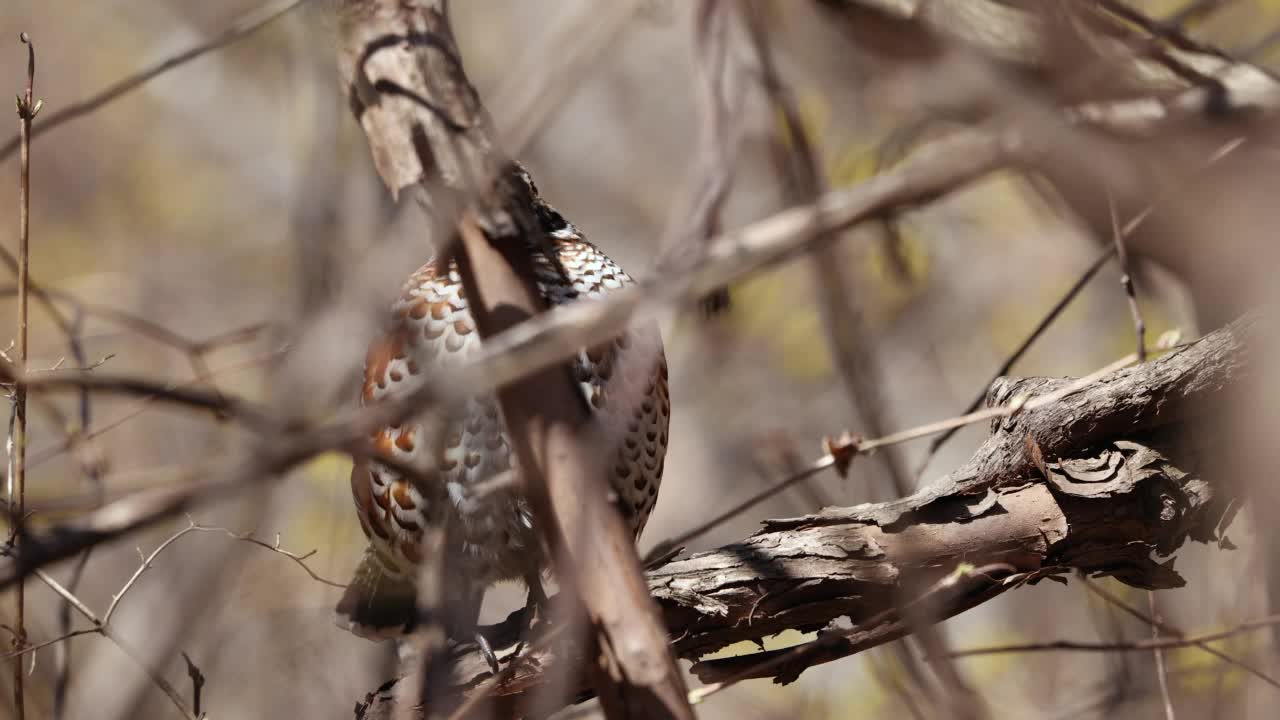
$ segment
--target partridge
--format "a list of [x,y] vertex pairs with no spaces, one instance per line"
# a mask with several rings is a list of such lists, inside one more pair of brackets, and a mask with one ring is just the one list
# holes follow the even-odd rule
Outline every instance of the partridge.
[[[477,484],[518,470],[496,398],[481,394],[451,408],[433,408],[422,417],[378,430],[371,439],[376,450],[423,470],[410,479],[376,461],[357,462],[349,478],[358,518],[369,545],[337,609],[339,624],[364,637],[381,640],[411,631],[417,617],[415,581],[421,561],[423,529],[454,523],[449,535],[457,541],[444,591],[450,607],[467,609],[461,625],[474,627],[485,590],[503,580],[536,583],[547,567],[532,513],[516,482],[498,484],[501,489],[473,499]],[[660,334],[654,325],[632,327],[602,346],[579,350],[570,368],[605,437],[612,442],[607,463],[612,488],[638,539],[655,505],[663,472],[670,413],[667,371]],[[371,344],[366,359],[360,403],[366,405],[408,393],[437,369],[467,362],[482,345],[456,266],[441,268],[429,261],[412,275],[392,307],[390,330]],[[632,282],[625,272],[539,196],[527,174],[518,172],[534,201],[537,216],[552,248],[531,249],[538,289],[548,307],[603,295]],[[453,627],[450,634],[463,634],[465,627]]]

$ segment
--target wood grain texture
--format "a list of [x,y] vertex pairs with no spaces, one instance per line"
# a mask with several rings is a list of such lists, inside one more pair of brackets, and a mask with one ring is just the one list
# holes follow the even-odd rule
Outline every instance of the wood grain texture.
[[[737,543],[670,561],[648,572],[649,589],[661,605],[677,654],[691,660],[731,644],[764,638],[784,630],[821,631],[818,639],[799,650],[774,651],[696,663],[693,672],[710,683],[743,674],[792,681],[806,668],[883,644],[906,634],[901,579],[907,576],[934,621],[958,614],[1004,592],[1048,578],[1065,581],[1071,571],[1113,577],[1139,588],[1176,588],[1184,583],[1170,560],[1185,541],[1220,542],[1238,504],[1231,479],[1204,475],[1219,400],[1248,385],[1252,344],[1261,336],[1262,316],[1254,314],[1149,363],[1111,373],[1060,402],[994,423],[990,437],[963,466],[913,495],[897,501],[829,509],[802,517],[766,520],[761,531]],[[523,713],[548,669],[578,651],[563,644],[551,643],[526,654],[511,677],[492,689],[481,661],[466,656],[455,663],[456,692],[489,694],[488,707],[502,716]],[[1072,378],[1003,378],[991,388],[990,402],[1004,402],[1021,393],[1036,396],[1066,388]],[[364,717],[381,717],[396,705],[395,684],[370,696]],[[1029,436],[1039,450],[1044,470],[1030,457]],[[998,568],[998,572],[978,573],[965,568]],[[750,672],[768,660],[768,671]]]

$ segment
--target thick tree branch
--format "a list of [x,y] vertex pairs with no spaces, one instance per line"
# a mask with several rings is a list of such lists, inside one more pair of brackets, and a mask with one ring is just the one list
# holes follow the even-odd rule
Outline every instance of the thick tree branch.
[[[1170,556],[1187,540],[1220,541],[1238,505],[1233,482],[1200,474],[1207,461],[1200,451],[1214,440],[1203,433],[1224,394],[1247,387],[1251,345],[1258,339],[1263,321],[1252,315],[1152,362],[1112,373],[1055,403],[995,422],[991,436],[965,465],[915,495],[892,502],[829,509],[806,517],[765,521],[763,530],[740,542],[666,563],[648,573],[650,590],[661,603],[677,653],[691,660],[737,642],[760,639],[786,630],[821,631],[818,639],[799,648],[696,663],[693,670],[707,683],[757,676],[790,681],[808,667],[880,645],[907,633],[907,615],[945,619],[1020,585],[1048,577],[1063,581],[1068,570],[1110,576],[1143,589],[1181,586]],[[495,712],[518,714],[564,649],[550,643],[527,653],[495,688],[480,662],[464,659],[456,674],[473,680],[457,688],[463,694],[484,693]],[[1042,396],[1072,386],[1072,379],[1004,378],[993,385],[988,402],[1000,404],[1018,396]],[[394,684],[372,698],[364,717],[380,717],[396,704]],[[917,599],[902,606],[903,595]]]

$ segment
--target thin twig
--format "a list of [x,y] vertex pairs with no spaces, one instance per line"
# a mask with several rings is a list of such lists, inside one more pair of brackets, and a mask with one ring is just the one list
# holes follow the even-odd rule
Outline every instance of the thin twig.
[[[1033,330],[1006,359],[980,390],[964,412],[970,413],[978,409],[984,401],[986,389],[999,378],[1009,373],[1015,364],[1020,361],[1029,349],[1060,316],[1065,309],[1110,259],[1122,249],[1123,241],[1133,234],[1150,218],[1165,195],[1161,195],[1136,214],[1121,228],[1114,228],[1114,205],[1112,206],[1113,234],[1116,241],[1095,259],[1041,319]],[[956,433],[957,428],[940,435],[931,442],[916,470],[917,480],[921,477],[941,447]],[[1236,151],[1247,141],[1242,137],[1224,143],[1207,159],[1201,169],[1207,170]],[[1139,362],[1145,361],[1144,333],[1139,329]],[[1140,328],[1141,315],[1135,315],[1135,325]],[[1136,314],[1136,301],[1133,309]]]
[[392,720],[416,720],[420,711],[422,717],[431,718],[440,714],[441,707],[438,700],[450,683],[450,671],[448,657],[448,628],[454,625],[459,612],[467,614],[470,610],[450,601],[446,586],[457,571],[457,555],[450,549],[457,547],[458,523],[449,515],[444,521],[425,527],[419,545],[424,560],[417,568],[415,585],[418,589],[415,600],[417,616],[422,619],[406,641],[408,652],[401,655],[400,668],[403,679],[403,689],[413,702],[402,703]]
[[196,524],[188,519],[189,525],[171,536],[162,543],[148,556],[143,555],[141,549],[137,550],[142,559],[141,564],[119,590],[112,595],[112,599],[100,623],[104,626],[109,623],[118,606],[128,592],[134,587],[141,576],[150,569],[157,556],[172,544],[184,536],[196,530]]
[[1145,362],[1146,358],[1145,336],[1146,332],[1145,322],[1138,303],[1135,286],[1132,276],[1132,268],[1126,246],[1126,235],[1120,227],[1114,196],[1108,187],[1106,192],[1113,242],[1121,269],[1121,284],[1127,299],[1136,337],[1138,363]]
[[[87,424],[80,433],[68,436],[55,445],[44,448],[33,454],[28,466],[35,467],[56,457],[80,443],[96,439],[117,428],[143,413],[149,406],[162,398],[156,395],[147,395],[138,400],[133,406],[99,427],[90,430]],[[197,379],[183,383],[175,383],[163,386],[167,388],[191,388],[218,377],[254,368],[281,356],[287,350],[279,349],[262,355],[210,371],[204,380]]]
[[[91,113],[133,91],[160,75],[250,35],[271,22],[303,4],[309,0],[277,0],[247,13],[220,34],[203,43],[198,44],[124,78],[93,95],[51,114],[34,135],[38,136],[63,124]],[[0,147],[0,163],[17,151],[20,141],[16,136]]]
[[[814,247],[809,259],[817,287],[816,291],[825,339],[844,387],[846,399],[870,434],[883,435],[887,414],[881,390],[884,383],[868,335],[861,305],[854,296],[833,244],[838,234],[827,227],[827,222],[819,214],[813,222]],[[830,189],[820,168],[816,150],[803,124],[795,99],[777,70],[760,4],[749,0],[741,0],[740,6],[760,68],[760,83],[771,105],[781,115],[785,142],[775,142],[779,179],[798,201],[812,201]],[[901,498],[910,492],[900,458],[895,452],[886,452],[878,459],[896,496]]]
[[1108,12],[1128,22],[1135,24],[1150,34],[1149,46],[1153,49],[1159,46],[1154,40],[1163,40],[1181,49],[1209,54],[1218,54],[1216,49],[1198,42],[1184,33],[1182,26],[1195,19],[1205,19],[1224,5],[1223,0],[1195,0],[1165,18],[1156,20],[1116,0],[1100,0],[1099,5]]
[[921,425],[872,439],[860,439],[852,436],[839,439],[828,439],[828,445],[832,451],[818,458],[802,471],[784,478],[702,524],[675,537],[658,543],[647,555],[646,562],[651,563],[668,556],[679,546],[703,535],[750,508],[795,484],[829,468],[847,471],[847,465],[854,457],[884,448],[973,424],[1033,411],[1053,404],[1088,387],[1104,376],[1136,363],[1136,355],[1131,354],[1092,373],[1057,391],[1030,399],[1018,397],[1003,405]]
[[224,527],[202,525],[193,523],[191,530],[205,532],[222,533],[233,539],[249,543],[281,555],[290,559],[304,570],[313,580],[329,586],[341,589],[348,587],[344,584],[330,580],[318,574],[305,561],[315,555],[318,551],[314,549],[302,555],[283,549],[280,545],[281,540],[279,534],[276,535],[275,542],[270,544],[258,539],[251,533],[238,533]]
[[[55,720],[60,720],[64,717],[68,690],[70,686],[71,656],[71,643],[57,645],[55,653],[54,707],[53,712]],[[73,593],[77,591],[88,567],[89,560],[93,553],[94,548],[88,548],[77,557],[67,588]],[[58,626],[63,636],[72,633],[73,618],[72,606],[65,601],[58,610]],[[104,495],[100,476],[95,472],[93,479],[95,486],[95,505],[100,506]]]
[[146,556],[139,549],[140,565],[113,596],[106,611],[100,616],[72,592],[43,570],[36,569],[35,575],[81,615],[92,624],[93,628],[68,632],[51,640],[10,653],[9,657],[17,657],[77,636],[96,633],[111,640],[136,662],[187,717],[193,720],[201,717],[201,691],[205,678],[183,652],[193,684],[194,709],[189,709],[177,689],[143,661],[140,654],[116,633],[110,623],[121,603],[146,571],[152,568],[158,556],[182,537],[195,532],[211,532],[222,533],[233,539],[250,543],[290,558],[318,582],[340,588],[345,586],[328,580],[315,573],[306,562],[316,551],[299,555],[281,548],[278,537],[276,544],[269,544],[256,539],[249,533],[237,533],[221,527],[200,525],[188,516],[188,525],[170,536]]
[[[20,649],[9,652],[4,655],[5,658],[17,658],[63,642],[70,639],[84,635],[95,634],[99,632],[97,628],[86,628],[84,629],[69,631],[48,640],[39,643],[26,645]],[[71,607],[69,603],[67,606]]]
[[[206,355],[216,350],[251,341],[269,327],[264,323],[255,323],[201,340],[191,339],[145,317],[114,308],[82,300],[69,293],[44,287],[30,280],[31,288],[69,338],[78,362],[84,366],[83,350],[79,348],[73,326],[68,325],[54,304],[55,299],[68,303],[76,311],[77,327],[84,316],[95,316],[113,322],[138,334],[183,353],[196,379],[207,386],[216,394],[220,394],[217,386],[212,383]],[[81,428],[88,427],[87,412],[82,411]],[[0,247],[0,258],[9,263],[7,251]],[[8,288],[0,290],[0,295],[10,292]],[[88,401],[82,391],[82,405]],[[57,427],[65,426],[66,422],[57,422]]]
[[[82,337],[86,313],[82,307],[73,307],[70,319],[61,311],[52,299],[28,272],[26,278],[27,291],[43,307],[55,326],[64,336],[71,356],[79,367],[89,367]],[[42,398],[37,399],[39,409],[53,420],[48,425],[61,434],[63,447],[70,449],[81,439],[83,433],[93,424],[92,393],[82,388],[78,393],[78,422],[71,422],[56,404]],[[65,711],[71,664],[70,643],[57,645],[53,694],[53,718],[60,720],[65,716]],[[95,506],[100,506],[105,495],[102,477],[104,466],[89,456],[77,455],[74,460],[92,489]],[[77,559],[67,586],[73,593],[77,591],[85,573],[93,548],[87,548]],[[57,621],[63,635],[70,634],[73,617],[71,607],[64,602],[58,611]],[[4,246],[0,244],[0,258],[15,275],[19,274],[19,260]],[[28,471],[39,463],[28,457],[25,464]],[[16,287],[12,291],[15,295],[19,292]]]
[[[1169,688],[1167,668],[1163,648],[1156,647],[1152,650],[1155,662],[1158,682],[1161,693],[1166,720],[1177,720],[1173,706]],[[1148,590],[1147,595],[1150,615],[1156,622],[1151,625],[1152,639],[1158,641],[1161,637],[1161,633],[1154,591]]]
[[958,658],[1007,653],[1050,652],[1062,651],[1079,652],[1148,652],[1154,649],[1174,649],[1198,646],[1203,643],[1214,642],[1245,633],[1254,632],[1280,625],[1280,614],[1241,623],[1225,630],[1178,638],[1169,637],[1122,642],[1087,642],[1062,640],[1040,643],[1030,643],[1012,644],[962,650],[951,653],[951,657]]
[[1280,41],[1280,26],[1277,26],[1257,40],[1243,47],[1231,51],[1230,55],[1242,61],[1255,61],[1258,56],[1268,52]]
[[315,554],[316,550],[300,555],[284,549],[280,547],[278,535],[275,544],[268,544],[256,538],[250,533],[237,533],[223,527],[201,525],[188,515],[188,525],[171,536],[158,546],[152,553],[143,557],[140,565],[122,587],[112,596],[112,600],[103,618],[103,624],[108,622],[127,593],[134,587],[141,576],[151,568],[157,556],[172,544],[186,535],[194,532],[221,533],[233,539],[253,544],[289,558],[305,570],[310,577],[319,582],[337,588],[345,588],[345,585],[327,579],[318,575],[305,561]]
[[[1087,590],[1095,594],[1114,607],[1151,626],[1155,627],[1169,635],[1184,639],[1187,635],[1182,630],[1137,609],[1125,602],[1114,594],[1086,577],[1081,576],[1079,579]],[[1198,643],[1196,647],[1208,654],[1247,672],[1275,688],[1280,690],[1280,680],[1275,679],[1253,666],[1206,643]]]
[[[29,354],[28,337],[28,291],[30,200],[30,158],[33,120],[41,107],[34,97],[35,51],[30,37],[24,31],[19,37],[27,49],[27,70],[25,91],[17,101],[20,135],[19,231],[18,247],[18,320],[17,365],[21,372],[26,373]],[[13,390],[13,420],[11,424],[10,460],[12,471],[8,490],[9,508],[17,518],[25,518],[25,489],[27,430],[27,389],[16,385]],[[26,643],[25,614],[25,583],[19,583],[15,589],[15,647],[20,648]],[[15,718],[23,720],[25,714],[23,662],[15,659],[13,669]],[[13,541],[15,553],[22,545],[22,526],[15,526]]]
[[1005,405],[966,414],[945,420],[922,425],[858,444],[858,452],[863,453],[879,448],[921,438],[951,429],[998,418],[1007,417],[1045,407],[1084,389],[1106,375],[1136,363],[1136,354],[1130,354],[1080,379],[1056,392],[1028,400],[1024,398],[1015,398]]
[[201,698],[206,679],[204,675],[184,650],[181,654],[187,666],[188,675],[192,682],[193,706],[193,711],[196,716],[203,717]]
[[[189,720],[201,720],[187,705],[176,688],[144,660],[136,648],[119,636],[107,622],[109,613],[100,618],[82,601],[53,578],[42,570],[35,570],[35,576],[73,607],[94,626],[94,631],[111,641],[143,670],[160,690],[166,694],[182,714]],[[137,573],[129,582],[136,581]],[[162,547],[168,546],[168,541]]]
[[[999,378],[1008,374],[1042,335],[1059,317],[1084,288],[1116,253],[1113,245],[1097,256],[1047,312],[1013,352],[1003,361],[998,369],[989,378],[963,412],[967,414],[978,410],[985,400],[987,389]],[[930,443],[915,473],[917,481],[921,477],[942,446],[958,431],[958,427],[946,431],[934,438]]]
[[[106,358],[90,365],[86,360],[80,335],[85,316],[98,316],[179,351],[186,356],[197,383],[206,384],[217,394],[206,359],[207,355],[221,348],[255,339],[266,326],[260,323],[199,340],[189,339],[143,317],[109,307],[83,301],[68,293],[42,287],[27,274],[26,288],[44,306],[54,323],[66,336],[70,351],[81,371],[94,369],[102,364]],[[143,411],[152,398],[143,398],[136,410],[97,432],[92,432],[91,393],[84,387],[79,393],[79,423],[71,423],[61,412],[56,405],[41,398],[39,408],[51,416],[51,426],[61,432],[62,438],[56,447],[47,449],[25,464],[27,468],[87,441]],[[63,717],[70,670],[70,655],[66,645],[58,645],[53,695],[55,719]],[[91,453],[85,456],[77,455],[75,459],[94,489],[94,506],[100,505],[104,497],[101,478],[105,466],[93,460]],[[77,559],[67,586],[74,594],[84,574],[92,548],[88,548]],[[64,636],[71,633],[71,607],[64,603],[58,612],[58,622]],[[0,259],[18,274],[20,261],[0,245]],[[69,320],[57,307],[55,299],[71,305],[74,318]],[[19,294],[18,287],[0,289],[0,295]]]
[[[730,92],[728,85],[730,71],[738,69],[729,52],[730,20],[726,0],[701,0],[694,11],[693,36],[694,62],[700,123],[700,134],[694,180],[689,191],[687,204],[669,225],[659,246],[662,250],[658,263],[659,267],[680,268],[692,258],[701,258],[705,253],[707,244],[720,226],[722,209],[736,178],[734,170],[744,132],[741,108],[744,94]],[[721,288],[702,299],[702,306],[709,313],[724,309],[728,302],[728,288]]]
[[816,475],[825,470],[836,466],[836,458],[830,453],[817,459],[804,469],[770,485],[753,495],[723,511],[703,523],[673,537],[658,543],[646,555],[644,564],[649,565],[669,556],[677,548],[702,536],[742,513],[794,485]]
[[[68,292],[47,287],[31,279],[29,283],[31,292],[54,308],[55,323],[60,315],[53,304],[56,300],[68,304],[80,315],[97,317],[120,326],[184,354],[198,379],[202,379],[201,364],[206,356],[214,351],[252,341],[268,328],[267,323],[254,323],[199,340],[185,336],[145,317],[109,306],[83,300]],[[0,288],[0,296],[17,293],[15,288]],[[0,245],[0,260],[6,259],[7,251]],[[85,365],[85,359],[78,357],[77,362]],[[64,333],[70,333],[70,329],[64,329]]]

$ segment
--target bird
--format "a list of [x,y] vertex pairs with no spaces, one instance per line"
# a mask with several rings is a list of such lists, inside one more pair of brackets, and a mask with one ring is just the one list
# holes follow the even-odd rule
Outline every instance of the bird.
[[[498,489],[474,500],[473,489],[508,472],[518,479],[519,469],[496,396],[481,393],[453,406],[374,431],[370,441],[378,452],[421,470],[409,477],[372,458],[355,462],[350,480],[356,515],[369,544],[336,608],[337,624],[371,641],[401,638],[418,624],[416,577],[423,560],[423,531],[453,522],[450,572],[444,585],[445,603],[455,610],[446,630],[453,641],[465,641],[474,633],[484,592],[499,582],[514,580],[528,584],[531,598],[542,595],[540,581],[549,566],[536,527],[536,519],[517,482],[497,483]],[[661,337],[655,324],[636,324],[599,346],[577,350],[568,367],[594,419],[614,445],[607,460],[611,497],[627,517],[637,541],[655,507],[664,469],[671,410],[667,366]],[[433,258],[411,275],[391,308],[388,329],[369,343],[359,401],[365,407],[410,393],[435,371],[467,362],[482,348],[456,262],[442,263]],[[527,171],[517,165],[513,172],[530,199],[545,242],[529,244],[537,289],[548,308],[607,294],[634,282],[622,269],[540,196]]]

